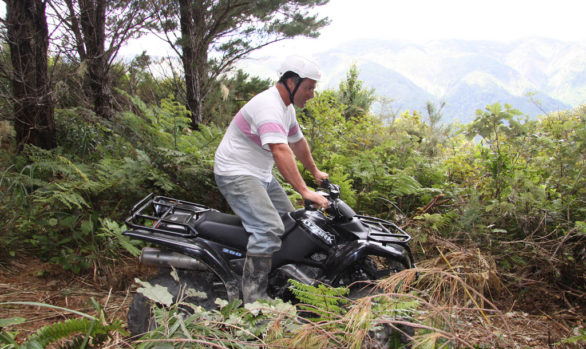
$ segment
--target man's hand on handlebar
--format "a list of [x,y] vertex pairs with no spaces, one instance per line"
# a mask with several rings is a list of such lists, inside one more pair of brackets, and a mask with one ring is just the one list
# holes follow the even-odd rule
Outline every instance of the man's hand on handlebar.
[[330,176],[326,173],[318,170],[317,172],[313,174],[315,180],[319,187],[320,186],[321,186],[323,180],[328,178]]
[[317,208],[321,208],[326,209],[329,207],[329,203],[328,199],[319,193],[308,190],[304,195],[302,195],[303,199],[307,201],[311,201]]

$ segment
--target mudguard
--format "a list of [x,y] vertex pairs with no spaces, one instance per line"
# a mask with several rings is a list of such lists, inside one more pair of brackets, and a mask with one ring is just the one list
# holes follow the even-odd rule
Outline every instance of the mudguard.
[[230,301],[240,298],[240,284],[239,279],[231,270],[226,260],[221,257],[212,246],[211,246],[204,240],[198,238],[190,239],[141,230],[130,230],[123,233],[123,235],[149,242],[165,247],[196,259],[200,261],[204,264],[222,280],[226,288],[229,300]]
[[397,260],[404,264],[405,268],[411,268],[413,265],[410,250],[399,244],[383,244],[375,242],[362,240],[354,240],[338,250],[334,256],[328,259],[326,270],[328,270],[327,275],[328,280],[335,281],[341,276],[341,273],[353,264],[370,255],[380,256]]

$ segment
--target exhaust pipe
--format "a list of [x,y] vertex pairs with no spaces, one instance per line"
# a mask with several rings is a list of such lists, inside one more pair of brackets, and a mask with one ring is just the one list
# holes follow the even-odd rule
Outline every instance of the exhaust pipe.
[[279,270],[285,273],[291,279],[297,280],[298,281],[304,284],[310,285],[314,285],[316,284],[316,280],[312,278],[298,268],[291,264],[287,264],[280,267]]
[[180,253],[166,251],[156,248],[147,247],[142,249],[140,259],[140,263],[146,265],[160,267],[167,267],[165,268],[173,267],[179,269],[183,269],[201,271],[207,271],[208,267],[203,263],[198,260]]

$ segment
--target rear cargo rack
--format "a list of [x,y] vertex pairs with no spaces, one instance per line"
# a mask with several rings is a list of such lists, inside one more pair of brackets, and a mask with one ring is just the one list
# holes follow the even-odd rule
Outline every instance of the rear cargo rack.
[[185,237],[194,237],[199,235],[194,227],[194,223],[200,218],[202,214],[213,209],[206,206],[186,201],[163,196],[155,196],[151,193],[136,204],[131,210],[130,215],[125,222],[128,226],[134,229]]
[[369,227],[369,231],[368,240],[384,243],[407,243],[411,240],[411,236],[395,224],[385,220],[374,217],[358,215],[356,217],[365,225]]

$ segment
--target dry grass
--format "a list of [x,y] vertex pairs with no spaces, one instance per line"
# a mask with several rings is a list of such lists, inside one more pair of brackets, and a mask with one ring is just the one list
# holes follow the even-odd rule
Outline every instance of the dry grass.
[[[419,316],[419,322],[432,324],[439,331],[432,331],[426,336],[443,337],[461,346],[476,346],[506,348],[550,348],[556,343],[572,334],[572,328],[584,326],[583,317],[580,321],[579,309],[573,308],[559,309],[559,313],[553,314],[532,315],[515,308],[515,302],[510,301],[520,296],[511,292],[505,285],[504,276],[499,274],[494,260],[476,248],[465,249],[446,241],[434,240],[437,251],[436,257],[419,262],[417,270],[405,270],[379,282],[379,287],[388,294],[401,294],[408,293],[417,295],[421,303],[422,312]],[[419,337],[418,341],[422,344],[431,339]],[[540,295],[545,298],[541,302],[547,302],[548,293]],[[506,309],[500,309],[497,304],[507,305]],[[559,347],[573,347],[567,345]],[[539,299],[539,294],[534,296]]]

